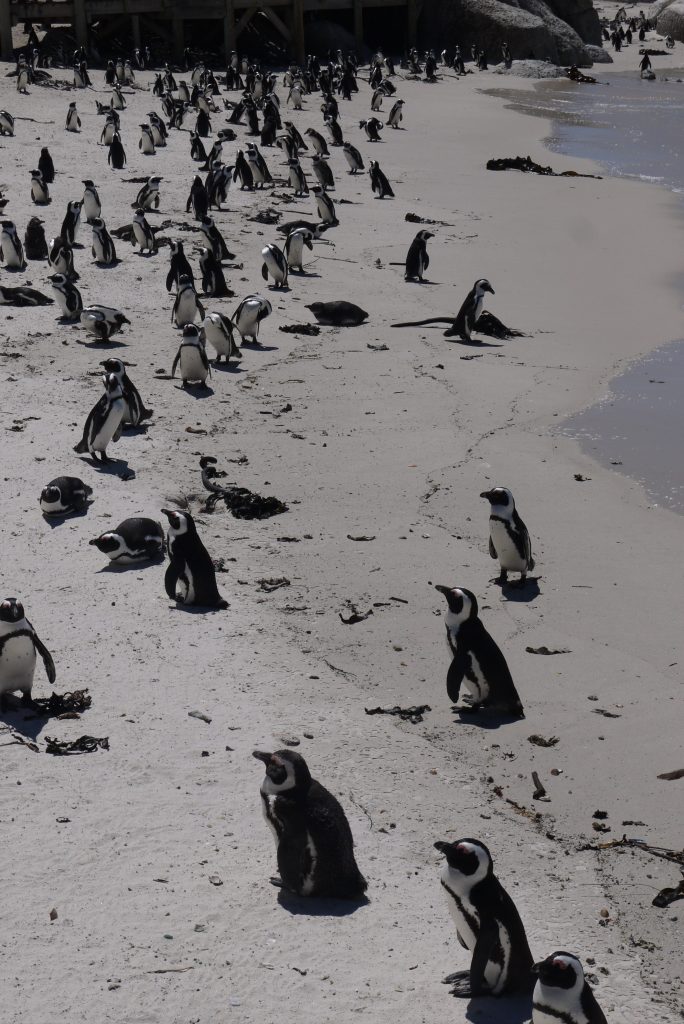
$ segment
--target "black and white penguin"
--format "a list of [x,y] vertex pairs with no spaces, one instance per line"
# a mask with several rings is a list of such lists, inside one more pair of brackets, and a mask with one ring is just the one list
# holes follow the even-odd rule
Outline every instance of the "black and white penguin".
[[48,256],[48,248],[42,221],[39,217],[32,217],[29,221],[26,228],[24,241],[25,255],[30,260],[45,260]]
[[241,301],[231,319],[237,328],[244,343],[258,344],[259,327],[262,320],[271,314],[272,310],[271,302],[256,293],[248,296]]
[[84,191],[82,202],[82,211],[88,223],[101,216],[102,204],[96,187],[91,179],[83,179]]
[[0,135],[5,136],[14,136],[14,131],[15,119],[7,110],[0,110]]
[[133,239],[133,244],[137,244],[140,248],[140,254],[146,252],[153,254],[157,249],[157,245],[154,232],[147,220],[142,209],[137,209],[134,215],[132,223]]
[[484,300],[484,294],[488,292],[494,295],[494,290],[489,282],[485,279],[478,279],[466,297],[456,317],[436,317],[414,322],[404,322],[391,325],[395,327],[409,327],[422,326],[435,323],[444,323],[452,325],[444,333],[444,337],[457,337],[466,343],[475,343],[472,337],[472,332],[475,328],[481,313]]
[[370,161],[369,174],[371,183],[372,191],[377,194],[377,198],[382,199],[387,197],[394,198],[394,193],[389,182],[380,167],[378,161]]
[[142,399],[137,389],[126,373],[125,365],[121,359],[111,357],[99,363],[104,368],[105,378],[111,374],[115,376],[120,384],[125,404],[123,420],[123,425],[137,428],[145,420],[151,418],[153,411],[146,408]]
[[303,228],[298,228],[288,234],[285,244],[284,251],[285,256],[289,269],[303,273],[304,269],[303,262],[305,245],[309,250],[313,250],[313,234],[310,230]]
[[376,118],[372,117],[359,123],[359,127],[364,129],[367,137],[370,142],[381,142],[380,134],[379,134],[383,127],[383,123]]
[[363,159],[358,149],[351,144],[352,143],[345,142],[343,146],[344,155],[350,168],[349,173],[353,175],[359,171],[365,169]]
[[200,251],[200,269],[202,277],[202,290],[206,296],[214,298],[226,296],[232,294],[228,288],[221,265],[210,248],[202,247]]
[[72,132],[78,132],[81,127],[81,121],[76,108],[76,102],[70,102],[68,109],[65,124],[65,130]]
[[492,558],[498,559],[501,567],[499,583],[506,583],[508,571],[520,572],[519,586],[525,586],[527,573],[534,569],[535,563],[532,554],[529,533],[524,523],[517,512],[512,494],[507,488],[497,486],[488,491],[482,492],[479,496],[489,501],[491,507],[489,523],[490,528],[489,551]]
[[57,677],[53,658],[25,615],[23,605],[16,598],[10,597],[0,602],[0,710],[5,710],[7,694],[20,692],[24,701],[30,705],[37,654],[41,655],[49,683],[53,685]]
[[114,134],[108,150],[108,162],[113,169],[120,170],[125,167],[127,161],[126,154],[118,130]]
[[403,113],[404,99],[397,99],[391,109],[387,122],[393,129],[398,129],[403,118]]
[[305,196],[309,194],[309,188],[304,171],[298,159],[295,157],[288,160],[289,174],[288,178],[290,187],[294,190],[295,196]]
[[168,131],[161,117],[154,110],[148,113],[150,128],[154,145],[158,148],[162,148],[167,145]]
[[558,950],[542,961],[534,965],[533,970],[538,977],[533,993],[532,1024],[607,1024],[606,1018],[585,978],[582,965],[577,956]]
[[438,841],[433,845],[446,859],[441,881],[460,944],[473,955],[470,970],[457,972],[447,977],[444,983],[455,984],[451,993],[458,997],[499,996],[512,992],[531,992],[534,982],[532,971],[533,960],[523,924],[515,904],[494,873],[491,854],[485,845],[476,840],[467,838],[451,842]]
[[369,314],[355,304],[342,300],[336,300],[328,302],[315,302],[306,306],[313,314],[319,324],[330,326],[343,326],[348,327],[359,326],[368,318]]
[[318,132],[312,128],[308,128],[304,133],[311,138],[311,139],[314,150],[319,156],[328,156],[329,152],[327,144],[323,136]]
[[254,751],[253,756],[264,763],[266,771],[260,790],[263,814],[275,838],[280,879],[286,889],[300,896],[357,900],[362,899],[368,885],[356,863],[353,837],[345,812],[337,799],[317,781],[313,779],[304,758],[291,750],[281,750],[274,753]]
[[138,146],[143,155],[155,155],[156,151],[153,134],[149,124],[145,123],[139,124],[140,130],[140,136]]
[[335,185],[333,173],[327,161],[322,156],[314,155],[312,159],[312,166],[321,188],[325,190],[334,189]]
[[228,602],[220,596],[217,586],[214,566],[208,552],[200,540],[193,518],[189,513],[176,510],[162,509],[163,514],[167,516],[169,523],[167,538],[167,546],[170,562],[165,575],[165,589],[169,598],[181,604],[224,609],[229,607]]
[[246,188],[251,189],[254,187],[254,180],[252,172],[242,149],[237,152],[233,173],[233,181],[237,182],[239,179],[241,191]]
[[445,616],[447,642],[453,658],[447,676],[447,694],[454,704],[458,701],[462,682],[470,693],[471,703],[458,709],[463,713],[474,713],[484,709],[507,715],[523,718],[524,714],[521,702],[503,654],[478,617],[478,603],[474,594],[462,588],[453,588],[439,585],[435,588],[444,595],[449,606]]
[[50,247],[48,254],[48,264],[56,273],[65,275],[71,280],[78,280],[80,275],[74,270],[73,251],[71,247],[60,236],[51,240]]
[[92,252],[93,260],[98,264],[104,266],[109,266],[116,263],[117,259],[115,246],[112,238],[108,231],[104,220],[100,216],[92,219],[91,223],[92,231]]
[[323,223],[334,225],[338,224],[334,203],[330,196],[324,190],[318,186],[314,186],[312,189],[316,199],[318,216]]
[[41,172],[44,181],[48,184],[54,183],[55,174],[54,163],[47,147],[43,147],[38,162],[38,168]]
[[327,115],[324,120],[331,136],[332,144],[335,147],[342,146],[344,142],[342,129],[337,119],[331,115]]
[[261,189],[267,183],[272,183],[273,179],[265,160],[255,144],[248,142],[246,157],[248,163],[251,170],[255,187]]
[[82,205],[81,201],[70,201],[67,206],[67,210],[60,231],[60,236],[68,246],[73,246],[79,229]]
[[115,136],[119,131],[120,121],[119,115],[114,111],[110,109],[107,114],[104,126],[100,138],[100,144],[107,146],[111,146]]
[[220,262],[234,258],[234,254],[228,250],[224,237],[216,225],[212,216],[207,215],[202,218],[200,226],[200,230],[204,235],[217,261]]
[[98,537],[89,541],[89,545],[94,546],[118,566],[156,559],[163,557],[164,552],[165,538],[162,526],[153,519],[141,517],[131,517],[120,523],[114,530],[106,532]]
[[207,158],[207,154],[201,139],[196,132],[191,132],[190,140],[191,144],[191,159],[196,162],[206,162]]
[[175,378],[176,368],[180,370],[181,386],[185,389],[191,382],[207,387],[206,381],[211,372],[203,341],[199,329],[192,323],[186,323],[183,328],[183,336],[173,363],[171,376]]
[[39,205],[48,205],[51,201],[49,193],[49,188],[47,184],[44,180],[41,171],[37,169],[31,172],[31,197],[34,204]]
[[223,355],[224,361],[227,365],[232,357],[237,360],[241,359],[241,352],[234,338],[235,326],[231,320],[223,314],[218,312],[211,312],[206,315],[201,326],[205,340],[209,342],[216,352],[215,366],[219,366]]
[[118,110],[122,110],[126,108],[126,102],[123,93],[119,84],[118,83],[113,86],[110,100],[112,109]]
[[89,497],[93,492],[91,488],[78,478],[67,476],[61,476],[50,481],[43,489],[39,498],[41,511],[46,517],[61,516],[87,511]]
[[262,250],[262,257],[264,261],[262,267],[262,276],[264,281],[268,281],[270,275],[273,279],[275,288],[288,288],[288,262],[282,250],[276,244],[268,244]]
[[204,317],[205,313],[204,308],[197,296],[193,282],[187,276],[181,276],[177,284],[177,291],[172,310],[171,318],[178,328],[194,323],[198,315]]
[[117,442],[121,435],[125,405],[120,384],[115,375],[111,374],[106,381],[104,395],[100,398],[87,417],[81,441],[73,448],[75,452],[81,454],[88,452],[92,455],[93,461],[97,462],[97,454],[99,451],[101,463],[106,464],[111,461],[105,452],[110,442]]
[[429,257],[427,251],[427,242],[430,238],[434,237],[433,233],[426,230],[420,230],[416,235],[413,240],[408,251],[405,263],[405,281],[412,281],[417,280],[422,282],[424,273],[427,269],[429,265]]
[[101,342],[107,341],[121,330],[125,324],[130,324],[130,320],[118,309],[98,304],[92,304],[83,308],[80,317],[80,322],[87,332]]
[[19,238],[15,224],[11,221],[1,221],[0,242],[0,259],[8,269],[26,269],[26,264],[23,246]]
[[166,289],[170,292],[173,286],[177,286],[181,277],[186,276],[191,280],[194,286],[194,277],[192,269],[185,255],[182,241],[170,241],[171,254],[170,267],[166,280]]
[[285,121],[284,126],[288,134],[295,144],[298,152],[304,150],[304,151],[308,150],[308,147],[302,136],[292,121]]
[[209,204],[208,193],[202,180],[197,174],[193,181],[186,205],[186,212],[190,212],[192,208],[194,218],[199,221],[208,214]]
[[80,292],[73,282],[65,274],[53,274],[49,278],[64,320],[73,321],[79,319],[83,309],[83,300]]
[[53,299],[28,286],[11,287],[4,285],[0,285],[0,305],[8,305],[18,307],[26,307],[48,305],[54,303]]

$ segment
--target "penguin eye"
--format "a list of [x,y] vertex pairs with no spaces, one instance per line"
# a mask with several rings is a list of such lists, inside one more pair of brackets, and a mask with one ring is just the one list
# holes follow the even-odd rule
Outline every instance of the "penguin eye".
[[569,965],[565,961],[559,960],[555,960],[553,965],[563,970],[567,970]]

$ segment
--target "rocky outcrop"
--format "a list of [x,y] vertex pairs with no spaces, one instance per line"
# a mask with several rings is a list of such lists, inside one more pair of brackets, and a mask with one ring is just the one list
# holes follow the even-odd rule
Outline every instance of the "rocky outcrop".
[[684,41],[684,0],[666,0],[666,2],[660,5],[657,9],[657,28],[658,32],[664,35],[671,35],[675,40]]
[[420,22],[421,43],[440,49],[453,47],[457,43],[467,51],[474,42],[485,48],[492,59],[498,58],[502,41],[506,41],[515,59],[540,59],[566,65],[572,63],[587,66],[593,63],[585,44],[599,45],[602,39],[599,20],[590,0],[425,0]]

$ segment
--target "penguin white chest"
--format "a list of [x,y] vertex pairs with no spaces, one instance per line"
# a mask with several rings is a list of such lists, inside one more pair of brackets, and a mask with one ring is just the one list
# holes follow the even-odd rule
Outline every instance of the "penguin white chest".
[[21,266],[18,252],[11,240],[8,236],[3,235],[1,243],[4,260],[7,267],[17,267]]
[[133,223],[133,232],[137,243],[141,249],[148,247],[149,240],[143,227],[135,221]]
[[267,268],[270,274],[276,282],[281,282],[284,278],[283,270],[278,263],[276,259],[269,250],[264,257]]
[[532,1024],[558,1024],[559,1019],[567,1020],[575,1024],[588,1024],[588,1019],[581,1005],[581,993],[572,991],[563,993],[553,989],[551,994],[537,981],[533,995],[533,1009]]
[[[466,652],[467,667],[463,680],[464,685],[475,700],[480,701],[487,697],[489,690],[489,685],[475,653],[471,650]],[[463,640],[459,641],[459,621],[453,613],[449,611],[444,618],[447,630],[447,644],[452,655],[463,644]]]
[[[13,692],[17,690],[30,693],[32,685],[36,662],[36,651],[31,637],[24,636],[10,637],[3,646],[0,656],[0,694]],[[16,623],[14,629],[26,628],[26,623]],[[2,633],[0,633],[0,640],[2,640]]]
[[201,381],[205,381],[207,376],[207,371],[202,360],[200,351],[197,346],[186,345],[181,348],[180,365],[181,376],[183,380]]
[[123,398],[117,398],[112,401],[99,430],[94,433],[90,447],[95,451],[105,451],[123,420],[125,405]]
[[243,338],[256,338],[258,331],[258,321],[256,313],[248,309],[241,314],[237,324],[239,332]]
[[197,315],[197,306],[194,292],[188,288],[183,291],[179,297],[177,309],[175,315],[175,319],[178,326],[184,326],[187,324],[193,323]]
[[441,876],[442,886],[451,916],[459,936],[466,948],[472,951],[475,946],[477,937],[472,925],[473,920],[477,926],[479,922],[479,914],[466,897],[459,892],[460,878],[449,865],[445,864]]
[[90,220],[100,216],[101,209],[100,204],[96,201],[94,196],[90,193],[85,193],[83,201],[83,211],[87,220]]
[[524,571],[527,567],[525,561],[521,556],[511,536],[507,524],[498,519],[492,518],[490,522],[490,534],[501,568],[512,571]]
[[224,335],[220,328],[209,322],[205,322],[205,332],[207,340],[215,350],[217,355],[230,356],[232,349],[230,337]]

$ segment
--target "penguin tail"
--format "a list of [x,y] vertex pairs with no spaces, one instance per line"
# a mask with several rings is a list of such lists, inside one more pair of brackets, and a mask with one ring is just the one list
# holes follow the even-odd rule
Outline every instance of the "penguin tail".
[[86,442],[82,439],[73,449],[75,453],[81,454],[85,454],[88,450]]
[[144,409],[140,416],[140,420],[150,419],[153,415],[153,410],[149,409]]
[[533,571],[535,567],[535,561],[531,556],[528,562],[528,567],[529,571]]

